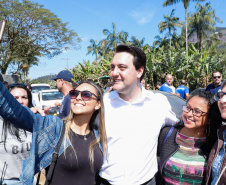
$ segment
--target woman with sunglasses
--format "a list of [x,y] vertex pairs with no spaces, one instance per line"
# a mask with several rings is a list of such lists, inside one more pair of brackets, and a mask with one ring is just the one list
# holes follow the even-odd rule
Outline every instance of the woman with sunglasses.
[[[7,120],[12,122],[17,126],[30,131],[33,133],[32,143],[29,157],[23,162],[23,171],[20,177],[21,182],[24,184],[32,184],[33,176],[40,171],[50,165],[53,154],[60,139],[62,134],[64,134],[62,144],[60,145],[59,156],[56,163],[50,183],[56,185],[60,184],[87,185],[95,184],[95,176],[101,167],[103,159],[102,150],[105,154],[106,146],[106,137],[104,121],[104,110],[102,98],[103,94],[101,88],[94,83],[89,81],[86,81],[79,84],[79,86],[74,90],[70,91],[71,103],[71,112],[64,122],[56,116],[48,116],[43,117],[39,114],[33,114],[30,110],[23,107],[14,101],[11,95],[3,87],[2,83],[0,83],[0,115]],[[94,121],[97,115],[99,115],[99,125],[94,125]]]
[[[225,148],[226,142],[226,126],[224,125],[220,127],[217,133],[218,139],[211,151],[210,156],[208,161],[207,172],[206,180],[206,184],[217,185],[221,185],[225,184],[226,180],[226,146]],[[218,104],[219,109],[221,114],[220,117],[222,121],[226,122],[226,81],[224,81],[221,86],[221,91],[217,93],[216,93],[214,97]]]
[[158,147],[159,165],[159,174],[160,180],[159,184],[185,184],[187,185],[200,184],[200,185],[205,183],[205,176],[207,161],[210,151],[213,145],[217,138],[216,134],[217,128],[222,124],[217,118],[220,114],[219,110],[217,109],[217,105],[213,98],[212,93],[205,91],[203,92],[196,92],[193,96],[189,98],[185,106],[183,106],[183,111],[182,116],[183,124],[173,127],[164,127],[161,131],[159,137]]
[[[15,126],[9,122],[0,118],[0,173],[0,184],[17,184],[19,181],[19,176],[22,171],[22,161],[27,158],[29,154],[32,138],[32,134],[26,131]],[[26,107],[32,107],[32,99],[31,92],[27,88],[25,84],[17,83],[8,85],[8,90],[20,104]]]

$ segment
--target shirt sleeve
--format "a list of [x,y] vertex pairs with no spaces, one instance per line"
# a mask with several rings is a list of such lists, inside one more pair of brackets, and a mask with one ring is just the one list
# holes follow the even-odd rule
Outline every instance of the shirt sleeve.
[[185,93],[189,93],[189,89],[187,87],[185,90]]

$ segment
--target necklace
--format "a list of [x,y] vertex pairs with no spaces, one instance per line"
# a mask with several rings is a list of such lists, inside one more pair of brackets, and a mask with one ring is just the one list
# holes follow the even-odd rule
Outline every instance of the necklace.
[[[81,133],[81,131],[78,130],[75,126],[75,125],[72,125],[71,128],[75,134],[79,134],[80,136],[83,136],[84,141],[87,141],[87,136],[86,136],[86,132],[88,134],[90,133],[90,130],[89,129],[85,130],[84,134]],[[88,133],[87,132],[88,132]]]
[[87,140],[86,135],[82,135],[84,136],[84,140],[86,141]]

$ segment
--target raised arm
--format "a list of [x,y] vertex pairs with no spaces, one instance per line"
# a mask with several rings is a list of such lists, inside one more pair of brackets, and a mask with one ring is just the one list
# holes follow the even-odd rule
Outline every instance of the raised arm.
[[18,127],[29,131],[32,132],[33,130],[33,124],[37,123],[39,121],[43,122],[42,121],[44,118],[38,114],[36,115],[32,113],[29,109],[30,108],[26,108],[19,103],[4,86],[1,81],[0,83],[0,116],[4,119],[8,121]]

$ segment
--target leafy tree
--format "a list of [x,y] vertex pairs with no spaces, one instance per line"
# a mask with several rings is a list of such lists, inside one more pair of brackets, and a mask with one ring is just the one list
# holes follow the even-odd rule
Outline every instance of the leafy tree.
[[118,33],[120,45],[121,44],[131,45],[131,41],[128,41],[129,34],[127,33],[129,32],[125,32],[123,31]]
[[185,10],[185,17],[186,27],[185,25],[186,29],[186,55],[188,58],[188,39],[187,24],[187,9],[189,5],[190,1],[197,1],[195,2],[200,1],[198,2],[202,1],[206,1],[204,0],[165,0],[165,2],[163,2],[163,6],[166,7],[164,6],[169,6],[177,3],[181,1],[183,2]]
[[[171,43],[172,31],[175,31],[176,29],[176,27],[182,27],[183,24],[180,20],[179,22],[179,18],[175,16],[174,17],[174,13],[175,9],[174,8],[171,12],[170,16],[166,15],[164,15],[164,19],[165,21],[159,23],[158,25],[160,33],[164,32],[164,31],[168,30],[170,42],[170,51],[171,49]],[[170,61],[171,59],[171,53],[170,55]]]
[[93,54],[91,55],[95,55],[96,59],[97,62],[99,51],[100,53],[100,47],[96,40],[94,41],[92,38],[90,41],[91,45],[87,47],[89,48],[87,48],[88,50],[87,55],[91,53]]
[[107,36],[106,40],[110,41],[109,42],[108,44],[110,49],[116,50],[115,49],[117,46],[118,41],[119,43],[119,34],[117,34],[116,30],[116,26],[114,22],[112,24],[112,30],[104,29],[103,31],[104,35],[105,35]]
[[198,34],[197,35],[198,43],[198,47],[199,51],[201,50],[202,42],[204,38],[207,38],[207,31],[214,31],[217,29],[214,27],[216,24],[216,22],[220,22],[221,24],[222,20],[221,19],[215,16],[215,11],[210,4],[211,3],[206,3],[203,7],[201,4],[197,3],[195,9],[196,7],[196,12],[190,15],[189,20],[190,34],[188,35],[192,35],[194,33]]
[[0,69],[2,74],[5,74],[10,65],[13,70],[10,72],[17,72],[23,69],[23,64],[27,64],[27,67],[38,64],[37,56],[45,56],[50,58],[61,53],[63,51],[69,49],[78,49],[78,43],[81,41],[76,32],[72,31],[67,28],[67,23],[63,23],[56,15],[43,7],[43,5],[26,0],[21,1],[17,0],[0,0],[0,19],[6,19],[7,23],[3,40],[3,42],[0,46]]
[[142,48],[144,45],[145,38],[143,38],[140,40],[139,40],[134,36],[132,36],[131,39],[131,45],[138,47],[142,49]]

